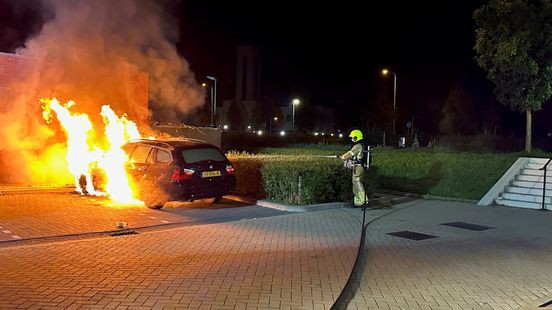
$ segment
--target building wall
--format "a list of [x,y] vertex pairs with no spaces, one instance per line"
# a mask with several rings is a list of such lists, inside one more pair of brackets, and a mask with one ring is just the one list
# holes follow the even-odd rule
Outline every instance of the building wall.
[[261,63],[260,50],[254,46],[241,46],[237,48],[236,71],[236,99],[239,101],[243,100],[256,101],[260,99],[261,79]]

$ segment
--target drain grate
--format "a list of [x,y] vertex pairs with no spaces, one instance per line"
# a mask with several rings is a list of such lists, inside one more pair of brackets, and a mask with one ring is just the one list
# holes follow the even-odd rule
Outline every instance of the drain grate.
[[444,223],[440,225],[442,225],[454,227],[462,229],[465,229],[475,231],[483,231],[495,228],[495,227],[486,226],[475,224],[463,222],[452,222],[448,223]]
[[397,232],[387,233],[389,235],[402,238],[419,241],[428,239],[437,238],[437,236],[426,234],[416,232],[408,231],[401,231]]
[[135,235],[139,233],[133,230],[127,230],[125,231],[119,231],[111,233],[109,235],[114,237],[130,235]]

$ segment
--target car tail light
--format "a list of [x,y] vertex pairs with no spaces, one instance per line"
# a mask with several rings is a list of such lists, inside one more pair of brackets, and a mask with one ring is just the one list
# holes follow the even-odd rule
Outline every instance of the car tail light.
[[231,175],[235,174],[235,170],[232,165],[228,165],[227,164],[226,169],[227,174],[231,174]]
[[171,181],[179,181],[190,180],[193,176],[195,172],[193,169],[188,169],[182,168],[176,167],[178,168],[175,168],[171,177]]

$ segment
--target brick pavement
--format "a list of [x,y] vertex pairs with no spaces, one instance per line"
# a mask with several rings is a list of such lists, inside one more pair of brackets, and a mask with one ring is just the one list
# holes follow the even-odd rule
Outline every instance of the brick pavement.
[[[16,194],[0,195],[0,242],[5,241],[32,238],[58,236],[116,230],[116,223],[120,221],[126,222],[132,228],[179,223],[187,223],[210,218],[220,218],[228,215],[227,209],[234,208],[232,213],[235,217],[248,212],[247,208],[238,211],[239,207],[247,206],[252,203],[241,202],[224,199],[218,203],[214,204],[207,200],[192,202],[169,202],[162,210],[153,210],[141,205],[127,205],[115,204],[104,198],[100,197],[83,196],[69,192],[51,192],[34,189],[29,190],[25,193]],[[238,197],[229,197],[233,199],[238,199]]]
[[357,252],[360,214],[357,210],[337,209],[209,225],[188,227],[121,237],[107,237],[83,240],[0,248],[0,308],[51,309],[61,308],[74,309],[235,309],[326,309],[333,303],[347,279]]
[[[538,211],[497,207],[479,207],[471,204],[439,201],[418,201],[411,207],[384,217],[370,225],[367,231],[367,249],[364,272],[359,288],[348,309],[516,309],[528,305],[534,305],[536,300],[552,295],[552,235],[550,231],[552,214]],[[438,238],[416,241],[394,237],[386,233],[407,230],[438,236]],[[458,221],[497,227],[494,229],[477,232],[439,224]]]
[[69,193],[43,193],[38,191],[31,194],[12,194],[0,196],[0,241],[7,240],[31,238],[114,230],[118,221],[125,221],[132,227],[156,225],[188,220],[187,218],[177,214],[149,209],[142,205],[115,205],[105,198],[85,196]]

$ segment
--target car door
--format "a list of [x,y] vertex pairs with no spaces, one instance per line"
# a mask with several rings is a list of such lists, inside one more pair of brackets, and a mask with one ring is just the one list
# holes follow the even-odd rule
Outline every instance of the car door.
[[145,178],[160,187],[164,187],[170,183],[171,176],[174,169],[171,169],[172,157],[171,152],[165,149],[155,147],[150,153],[149,157],[150,156],[152,163],[149,167],[147,172]]
[[138,144],[134,149],[129,158],[128,163],[126,167],[129,175],[133,180],[134,184],[139,184],[146,173],[148,169],[151,165],[153,161],[153,147],[148,145],[144,145]]

